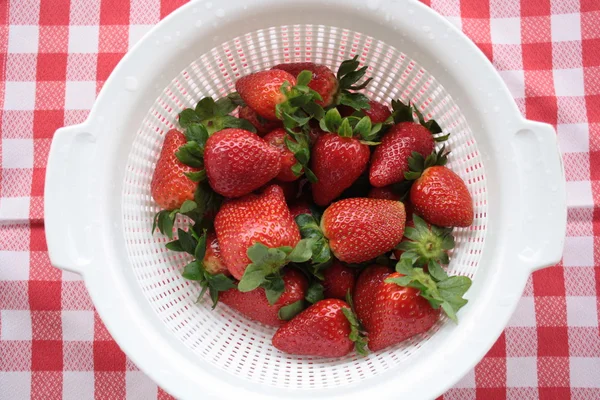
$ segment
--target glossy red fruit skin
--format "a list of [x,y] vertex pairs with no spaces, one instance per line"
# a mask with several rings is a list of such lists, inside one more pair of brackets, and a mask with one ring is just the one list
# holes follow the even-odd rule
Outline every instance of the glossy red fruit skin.
[[430,131],[426,128],[419,124],[411,122],[403,122],[393,126],[385,135],[381,140],[381,144],[377,146],[372,156],[369,177],[371,185],[378,187],[384,187],[404,180],[404,173],[409,171],[408,160],[414,150],[426,157],[433,151],[435,145],[433,137]]
[[163,209],[171,210],[179,208],[187,200],[193,200],[197,183],[189,179],[184,173],[198,171],[199,169],[190,167],[180,162],[175,154],[179,148],[187,142],[183,133],[174,129],[167,132],[153,175],[151,183],[151,194],[156,203]]
[[373,307],[379,286],[384,280],[388,276],[393,272],[392,269],[386,266],[374,264],[368,267],[358,276],[353,292],[353,297],[355,312],[359,320],[367,331],[369,330]]
[[222,273],[226,275],[231,275],[225,264],[225,263],[222,257],[217,237],[215,232],[211,230],[207,232],[206,241],[206,249],[205,256],[203,261],[206,271],[213,275],[217,274]]
[[263,118],[259,119],[257,113],[248,106],[244,106],[239,108],[239,117],[248,120],[256,129],[258,135],[262,137],[269,132],[275,129],[283,127],[281,121],[275,121],[267,120]]
[[[379,286],[375,299],[370,325],[368,346],[371,351],[378,351],[401,342],[411,337],[429,330],[440,317],[440,309],[433,309],[428,301],[419,295],[419,291],[415,288],[403,287],[393,283],[382,282]],[[389,275],[387,279],[403,276],[397,272]]]
[[397,201],[363,198],[350,198],[338,201],[329,206],[323,214],[321,221],[321,228],[325,236],[329,241],[330,248],[337,259],[347,263],[359,263],[368,261],[393,249],[401,240],[403,236],[406,217],[403,203]]
[[228,128],[215,133],[207,140],[204,153],[204,163],[207,176],[210,185],[214,191],[226,197],[234,198],[245,195],[259,188],[277,176],[281,167],[281,158],[280,151],[255,134],[246,130]]
[[296,176],[290,168],[297,163],[296,159],[293,153],[288,148],[285,142],[285,137],[294,142],[296,141],[289,137],[283,128],[279,128],[270,132],[264,136],[264,140],[266,141],[274,147],[279,150],[281,157],[281,163],[280,172],[275,178],[283,182],[291,182],[299,179],[300,175]]
[[[370,109],[363,109],[362,112],[371,119],[372,124],[383,123],[391,116],[391,112],[389,108],[385,105],[379,102],[373,100],[369,100]],[[347,106],[343,106],[339,108],[340,114],[344,117],[352,115],[356,111],[352,108]]]
[[292,217],[285,201],[283,190],[277,185],[268,186],[261,194],[250,194],[238,199],[227,201],[220,208],[215,218],[214,224],[221,251],[222,258],[234,278],[241,279],[246,268],[250,261],[246,253],[248,248],[258,242],[268,247],[275,247],[286,246],[295,247],[300,240],[299,229]]
[[368,198],[382,199],[389,200],[400,201],[401,196],[395,193],[389,185],[385,187],[374,187],[369,191]]
[[311,211],[308,202],[301,198],[290,204],[290,212],[293,218],[295,219],[298,215],[305,214],[311,214]]
[[312,89],[321,95],[323,101],[317,101],[316,103],[324,107],[329,106],[333,102],[339,86],[338,81],[334,73],[326,66],[308,62],[304,62],[300,63],[278,64],[271,69],[283,70],[297,77],[304,69],[313,72],[312,78],[308,85]]
[[305,276],[300,272],[294,269],[289,269],[284,271],[282,278],[283,278],[285,286],[284,292],[275,304],[270,305],[266,297],[265,291],[262,287],[249,292],[240,292],[236,287],[220,293],[219,300],[223,303],[229,306],[248,318],[270,326],[279,326],[286,322],[278,319],[278,312],[284,306],[291,304],[304,298],[308,288],[308,282]]
[[414,183],[411,188],[410,199],[416,213],[424,218],[429,223],[443,227],[467,227],[471,225],[474,219],[473,200],[464,181],[453,171],[443,166],[435,166],[426,169],[421,176]]
[[[406,218],[405,229],[408,227],[413,227],[414,229],[413,212],[413,208],[411,203],[409,202],[404,202],[406,213]],[[393,251],[394,257],[395,255],[396,260],[399,260],[404,251],[396,249],[394,249]],[[400,243],[407,241],[409,241],[409,239],[405,237],[404,236]],[[430,229],[431,225],[427,224]]]
[[283,83],[287,81],[292,86],[296,85],[296,80],[293,75],[285,71],[278,69],[264,70],[244,76],[237,80],[235,87],[242,100],[259,115],[264,118],[275,121],[278,119],[276,115],[276,105],[285,101],[286,97],[280,90]]
[[346,302],[336,299],[325,299],[314,304],[280,327],[273,337],[272,342],[276,348],[290,354],[327,357],[341,357],[352,351],[354,344],[349,338],[351,327],[341,309],[350,307]]
[[335,260],[330,267],[323,272],[324,277],[323,284],[325,298],[336,298],[345,301],[347,293],[352,293],[355,282],[355,270],[336,260]]
[[370,153],[369,147],[354,138],[343,138],[336,134],[327,133],[318,137],[311,151],[311,168],[319,180],[312,184],[313,199],[318,206],[326,206],[339,196],[346,189],[351,186],[366,168],[369,161]]

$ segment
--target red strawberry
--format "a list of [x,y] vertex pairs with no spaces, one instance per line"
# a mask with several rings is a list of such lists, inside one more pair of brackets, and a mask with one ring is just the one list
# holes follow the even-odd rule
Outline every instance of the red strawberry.
[[397,201],[363,198],[351,198],[339,201],[329,206],[323,214],[321,221],[321,227],[324,235],[329,241],[330,248],[338,260],[349,263],[359,263],[368,261],[393,249],[401,240],[403,236],[406,217],[403,203]]
[[385,135],[382,140],[380,145],[376,147],[371,160],[370,174],[369,175],[371,184],[376,187],[381,187],[393,184],[404,180],[404,173],[409,171],[408,160],[413,151],[425,155],[430,154],[434,148],[434,139],[430,130],[419,124],[411,122],[403,122],[393,126]]
[[321,97],[323,101],[316,101],[316,103],[324,107],[329,106],[333,101],[338,90],[338,81],[334,73],[327,67],[323,65],[316,64],[309,62],[304,62],[300,63],[296,63],[280,64],[273,67],[274,70],[282,70],[291,74],[296,78],[302,71],[307,70],[312,72],[312,79],[307,86],[317,92]]
[[329,357],[341,357],[351,352],[355,345],[349,337],[352,332],[357,330],[356,325],[351,323],[342,309],[350,310],[350,306],[346,302],[336,299],[326,299],[316,303],[296,316],[278,329],[273,337],[272,342],[276,348],[290,354]]
[[320,136],[325,133],[314,120],[311,120],[309,124],[309,128],[310,128],[308,132],[309,142],[311,146],[312,147],[318,138]]
[[211,230],[207,233],[206,240],[206,248],[205,255],[203,261],[204,266],[207,272],[213,275],[217,274],[222,273],[226,275],[230,275],[222,257],[217,237],[215,232]]
[[298,227],[292,217],[285,201],[283,191],[279,186],[273,185],[264,190],[261,194],[250,194],[244,197],[225,202],[216,215],[214,224],[220,247],[222,256],[231,274],[237,279],[241,279],[247,266],[251,262],[247,255],[248,248],[258,242],[270,248],[285,246],[295,247],[300,240],[300,235]]
[[276,179],[265,185],[269,186],[274,184],[281,187],[284,193],[285,200],[289,203],[294,201],[297,197],[299,192],[298,181],[288,182],[283,182]]
[[264,140],[266,141],[279,150],[281,155],[281,166],[280,171],[276,178],[281,181],[286,182],[296,181],[300,176],[295,175],[291,169],[291,167],[297,163],[297,161],[293,154],[288,148],[285,142],[286,137],[295,143],[295,139],[289,137],[283,128],[278,128],[264,136]]
[[370,153],[368,145],[363,144],[357,139],[349,137],[343,137],[333,133],[328,133],[320,135],[312,148],[311,159],[311,169],[318,178],[318,182],[312,184],[313,198],[317,205],[326,206],[339,196],[346,189],[351,186],[366,168],[369,161]]
[[465,183],[458,175],[448,168],[441,166],[433,166],[425,170],[412,186],[410,194],[410,199],[415,209],[416,213],[432,224],[444,227],[466,227],[472,225],[474,217],[473,201]]
[[369,331],[370,325],[370,320],[378,288],[385,278],[393,272],[389,267],[375,264],[368,267],[360,274],[356,282],[353,293],[353,298],[356,315],[367,331]]
[[[370,108],[361,110],[362,113],[370,118],[373,124],[379,123],[383,123],[391,116],[391,112],[389,108],[385,105],[379,102],[372,100],[369,101]],[[338,109],[340,110],[340,114],[344,117],[352,115],[356,111],[352,108],[347,106],[342,106]]]
[[[440,309],[434,309],[426,299],[421,296],[419,290],[411,287],[404,287],[394,283],[384,281],[379,287],[377,291],[370,321],[368,346],[371,351],[377,351],[401,342],[411,337],[429,330],[440,317]],[[404,276],[399,273],[392,273],[385,280]]]
[[274,121],[278,119],[276,115],[276,105],[282,103],[288,98],[279,90],[285,81],[289,83],[290,87],[296,85],[296,80],[294,76],[285,71],[277,69],[270,70],[260,71],[240,78],[236,83],[235,87],[242,100],[259,115],[264,118]]
[[384,187],[374,187],[369,191],[368,198],[382,199],[389,200],[400,201],[401,196],[394,192],[391,186]]
[[256,129],[258,135],[262,137],[267,133],[282,126],[282,123],[279,121],[275,121],[267,120],[261,117],[259,117],[257,113],[248,106],[244,106],[239,109],[239,118],[245,119],[249,121]]
[[303,274],[297,270],[293,269],[287,269],[282,275],[285,287],[284,292],[274,304],[270,305],[267,299],[265,291],[262,287],[256,289],[248,292],[240,292],[236,287],[220,293],[220,301],[241,313],[248,318],[262,323],[266,325],[278,326],[286,322],[278,319],[278,312],[282,307],[304,299],[308,288],[308,284],[307,280]]
[[281,159],[280,152],[254,133],[241,129],[225,129],[213,134],[206,142],[204,153],[204,164],[210,186],[218,193],[226,197],[239,197],[249,193],[261,187],[275,177],[279,172],[281,165]]
[[298,215],[305,214],[311,214],[311,210],[310,209],[309,204],[305,199],[301,198],[290,204],[290,212],[293,218],[295,219]]
[[160,155],[155,168],[151,184],[151,193],[153,198],[161,208],[169,210],[180,208],[183,203],[187,200],[193,200],[197,183],[188,178],[184,173],[199,171],[199,169],[190,167],[179,161],[175,154],[181,146],[185,144],[187,141],[183,133],[173,129],[167,132]]
[[332,265],[323,272],[324,279],[323,282],[324,292],[325,298],[331,298],[344,299],[346,298],[346,294],[354,288],[355,278],[355,274],[353,269],[336,260],[335,260]]

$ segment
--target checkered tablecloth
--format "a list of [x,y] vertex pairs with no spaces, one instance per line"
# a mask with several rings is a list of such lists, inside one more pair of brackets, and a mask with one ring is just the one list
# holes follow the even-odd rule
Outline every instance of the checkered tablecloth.
[[[0,399],[149,399],[170,397],[128,360],[104,328],[79,277],[50,266],[44,234],[43,195],[45,168],[52,135],[57,128],[84,121],[102,85],[120,58],[144,33],[183,1],[173,0],[0,0]],[[563,261],[557,266],[534,273],[508,327],[486,357],[453,388],[444,395],[444,399],[600,399],[600,335],[599,331],[600,259],[600,0],[429,0],[425,2],[463,30],[492,61],[510,89],[521,111],[528,119],[544,121],[556,127],[566,169],[569,210],[569,222]]]

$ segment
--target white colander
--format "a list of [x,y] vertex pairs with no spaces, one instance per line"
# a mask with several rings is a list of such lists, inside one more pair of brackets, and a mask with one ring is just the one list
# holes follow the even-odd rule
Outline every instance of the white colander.
[[[373,396],[416,399],[437,397],[474,366],[496,340],[518,301],[529,274],[537,268],[552,265],[560,260],[566,221],[565,180],[554,131],[551,126],[523,119],[499,75],[471,42],[444,19],[416,1],[306,0],[233,0],[217,3],[198,1],[187,4],[160,23],[123,59],[106,83],[86,123],[60,129],[54,136],[47,169],[45,216],[49,252],[53,265],[82,274],[98,312],[117,342],[135,363],[169,392],[179,398],[361,398]],[[271,345],[273,329],[248,320],[221,304],[212,312],[208,304],[196,304],[199,286],[183,279],[179,271],[190,259],[164,249],[166,238],[151,234],[152,217],[158,209],[150,196],[150,181],[165,133],[176,125],[176,114],[205,96],[220,97],[234,90],[236,78],[283,62],[310,61],[334,67],[357,54],[373,78],[366,94],[385,103],[397,98],[415,103],[428,119],[434,117],[450,136],[450,167],[466,181],[475,203],[475,222],[471,228],[455,230],[457,242],[449,268],[451,273],[472,276],[474,283],[467,295],[470,303],[460,311],[458,325],[444,319],[431,331],[392,348],[362,357],[352,354],[337,360],[284,355]]]

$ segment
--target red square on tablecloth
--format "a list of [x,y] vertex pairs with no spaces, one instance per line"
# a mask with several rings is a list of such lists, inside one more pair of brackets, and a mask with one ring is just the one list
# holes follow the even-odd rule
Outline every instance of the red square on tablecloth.
[[104,0],[101,2],[100,13],[100,25],[128,25],[129,23],[130,1],[114,0]]
[[600,51],[597,49],[600,49],[600,37],[595,39],[586,39],[582,40],[583,62],[583,66],[585,67],[600,66]]
[[551,387],[545,388],[539,387],[539,400],[571,400],[571,389],[568,387],[564,387],[560,388],[556,387]]
[[556,125],[558,118],[558,108],[556,98],[551,96],[547,96],[545,97],[530,97],[526,99],[526,115],[528,119],[544,122]]
[[126,367],[126,358],[124,353],[120,349],[118,345],[112,340],[95,340],[93,345],[94,357],[94,371],[125,371]]
[[582,12],[591,11],[596,11],[600,10],[600,3],[596,0],[579,0],[580,3],[580,7]]
[[187,0],[162,0],[161,2],[160,17],[162,19],[179,7],[187,2],[185,1]]
[[63,367],[63,359],[62,355],[63,347],[63,342],[59,340],[32,340],[32,371],[62,371]]
[[98,53],[97,74],[96,79],[99,81],[106,81],[110,74],[121,59],[124,54],[120,53]]
[[559,267],[550,267],[537,271],[533,276],[534,292],[535,296],[565,296],[564,275],[563,268]]
[[35,224],[31,226],[30,245],[30,251],[47,251],[47,246],[45,237],[45,233],[44,226],[40,224]]
[[56,130],[64,125],[64,110],[60,109],[61,110],[34,110],[33,126],[34,136],[36,138],[52,138]]
[[29,283],[29,292],[30,306],[31,310],[50,311],[61,311],[61,290],[62,282],[58,281],[41,281],[31,280]]
[[70,2],[66,1],[44,0],[40,0],[40,16],[39,21],[40,25],[69,25]]
[[568,334],[568,330],[566,326],[558,326],[550,327],[540,326],[538,329],[538,357],[569,357]]
[[37,81],[64,81],[66,77],[67,58],[67,54],[63,53],[39,53],[37,59]]
[[585,100],[587,112],[587,116],[589,123],[600,123],[600,95],[594,95],[590,96],[585,96]]
[[506,395],[507,395],[505,387],[494,388],[476,387],[476,399],[487,400],[506,400]]
[[523,59],[523,65],[525,70],[552,70],[552,43],[548,42],[543,43],[525,43],[522,45]]
[[593,12],[585,12],[581,14],[581,29],[582,39],[600,39],[600,11],[595,11]]
[[472,0],[461,0],[460,3],[461,18],[475,18],[490,19],[490,7],[488,1]]
[[525,17],[530,16],[550,15],[550,0],[521,0],[521,15]]

